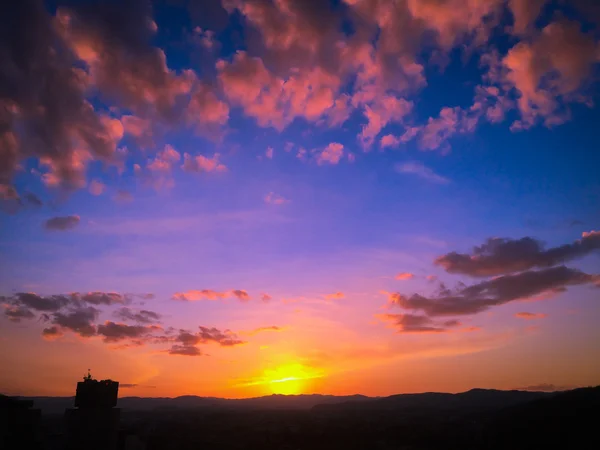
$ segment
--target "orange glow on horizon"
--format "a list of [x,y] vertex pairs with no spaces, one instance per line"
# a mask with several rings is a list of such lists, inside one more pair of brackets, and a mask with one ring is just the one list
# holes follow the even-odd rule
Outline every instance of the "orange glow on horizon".
[[306,393],[308,380],[325,377],[325,373],[320,370],[297,363],[291,363],[279,366],[274,369],[265,369],[261,375],[238,384],[237,387],[257,386],[261,386],[265,388],[265,393],[288,395],[297,395]]

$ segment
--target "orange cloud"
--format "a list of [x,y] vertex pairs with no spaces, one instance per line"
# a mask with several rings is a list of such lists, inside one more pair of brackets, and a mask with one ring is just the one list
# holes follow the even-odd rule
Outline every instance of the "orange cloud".
[[414,278],[414,274],[408,272],[404,272],[402,273],[398,273],[395,277],[396,280],[409,280]]
[[214,300],[224,299],[228,297],[228,292],[219,292],[211,290],[203,289],[205,290],[192,290],[184,292],[176,293],[172,297],[174,300],[187,301]]
[[542,319],[547,317],[547,314],[539,313],[521,312],[515,313],[515,317],[523,319],[528,320]]
[[337,300],[344,299],[345,297],[344,293],[338,291],[332,294],[325,295],[325,299],[330,300]]

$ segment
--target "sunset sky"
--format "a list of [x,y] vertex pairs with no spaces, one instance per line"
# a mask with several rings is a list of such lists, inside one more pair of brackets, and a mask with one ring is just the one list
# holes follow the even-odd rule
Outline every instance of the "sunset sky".
[[27,395],[74,395],[75,383],[90,369],[95,377],[121,381],[120,396],[175,396],[187,394],[228,397],[307,393],[384,395],[428,391],[458,392],[474,388],[558,389],[600,384],[600,163],[599,130],[600,4],[592,0],[271,0],[53,1],[21,0],[0,6],[0,393]]

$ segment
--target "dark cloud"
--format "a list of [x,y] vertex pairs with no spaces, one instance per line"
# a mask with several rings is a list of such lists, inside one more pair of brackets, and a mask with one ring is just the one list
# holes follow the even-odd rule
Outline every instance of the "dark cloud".
[[222,331],[213,327],[210,328],[201,326],[199,328],[199,332],[195,333],[185,330],[181,330],[174,340],[179,343],[184,347],[192,347],[200,344],[215,343],[224,347],[229,347],[246,343],[246,341],[241,340],[237,335],[229,330]]
[[149,336],[151,333],[163,329],[155,325],[148,326],[136,325],[130,325],[112,322],[113,321],[107,321],[103,324],[97,326],[97,335],[103,336],[104,342],[108,342],[110,343],[117,342],[128,339],[137,340]]
[[98,309],[91,307],[85,307],[72,310],[65,313],[57,312],[52,315],[52,323],[64,330],[69,330],[83,337],[90,337],[96,335],[96,327],[94,324],[100,311]]
[[390,302],[404,309],[421,311],[429,316],[449,316],[474,314],[484,311],[493,306],[505,304],[512,301],[530,298],[549,293],[561,292],[571,285],[581,285],[595,282],[598,278],[575,269],[561,266],[537,271],[529,271],[513,275],[506,275],[469,286],[460,287],[454,291],[447,290],[434,297],[427,297],[417,294],[408,297],[398,293],[390,294]]
[[123,307],[114,313],[114,316],[119,319],[125,321],[133,321],[142,324],[146,324],[159,323],[162,316],[155,312],[147,310],[142,310],[136,311],[129,309],[131,308]]
[[71,299],[68,297],[63,295],[41,296],[34,293],[18,293],[7,299],[14,304],[24,306],[38,311],[47,312],[52,312],[57,311],[71,303]]
[[204,354],[198,348],[194,346],[178,345],[173,345],[169,351],[168,349],[168,353],[172,355],[197,356],[200,356]]
[[243,344],[246,342],[240,339],[239,339],[237,335],[229,330],[221,331],[214,327],[210,328],[200,326],[200,331],[198,335],[200,338],[202,343],[214,342],[219,344],[221,346],[233,346]]
[[61,330],[58,326],[50,326],[52,327],[45,328],[42,332],[42,336],[46,339],[52,340],[53,339],[58,338],[63,336],[63,332]]
[[408,314],[385,314],[380,317],[384,320],[391,322],[398,330],[398,332],[407,333],[441,333],[450,331],[450,329],[462,325],[458,320],[450,320],[442,322],[437,322],[427,316]]
[[30,205],[38,207],[43,205],[43,201],[36,195],[30,192],[26,192],[23,196],[23,197]]
[[516,240],[501,238],[490,238],[483,244],[474,248],[472,254],[464,254],[452,252],[435,259],[435,264],[443,267],[447,272],[478,277],[494,276],[534,268],[542,268],[551,267],[586,255],[594,251],[600,250],[600,232],[595,231],[583,234],[582,238],[572,243],[553,248],[545,249],[543,243],[530,237],[526,237]]
[[119,383],[119,387],[122,388],[134,388],[139,386],[138,384],[128,383]]
[[47,220],[44,225],[47,230],[57,230],[62,231],[72,229],[78,225],[80,221],[80,216],[76,215],[56,217]]
[[73,299],[79,300],[89,304],[98,305],[104,305],[121,304],[126,303],[130,299],[126,296],[118,293],[110,292],[97,292],[81,293],[72,293],[71,295]]
[[251,298],[247,292],[248,291],[242,290],[232,290],[231,292],[233,296],[234,296],[240,300],[241,301],[249,301]]
[[4,311],[5,316],[12,322],[19,322],[23,319],[31,319],[35,317],[35,314],[31,310],[27,308],[22,306],[6,305]]

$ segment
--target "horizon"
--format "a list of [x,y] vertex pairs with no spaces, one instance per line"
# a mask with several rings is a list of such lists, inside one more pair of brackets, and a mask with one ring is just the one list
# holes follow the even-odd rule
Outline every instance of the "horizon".
[[398,393],[465,392],[479,386],[501,390],[523,387],[569,388],[600,385],[600,156],[598,149],[600,50],[600,9],[594,0],[563,2],[540,0],[106,0],[21,0],[2,7],[0,47],[0,357],[0,393],[28,396],[70,396],[88,367],[96,379],[118,379],[127,396],[249,398],[275,394],[302,394],[386,396]]

